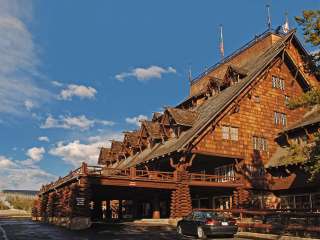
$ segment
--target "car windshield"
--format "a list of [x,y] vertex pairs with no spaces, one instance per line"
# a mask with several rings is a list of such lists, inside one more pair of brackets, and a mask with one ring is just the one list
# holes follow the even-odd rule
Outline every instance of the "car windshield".
[[204,219],[218,217],[218,214],[214,212],[204,211],[195,211],[194,213],[194,217],[200,219]]

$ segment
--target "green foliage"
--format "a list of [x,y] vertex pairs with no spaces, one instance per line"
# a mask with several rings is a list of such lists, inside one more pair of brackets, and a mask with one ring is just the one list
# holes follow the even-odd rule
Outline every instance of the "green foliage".
[[[302,28],[306,42],[309,43],[315,47],[319,46],[320,44],[320,10],[305,10],[302,15],[304,16],[299,16],[295,17],[295,18],[297,22]],[[317,74],[320,74],[320,53],[318,48],[315,53],[311,54],[310,58],[306,59],[308,63],[309,70]]]
[[306,164],[306,169],[311,175],[311,180],[314,180],[320,173],[320,133],[316,133],[315,136],[315,140],[313,146],[309,147],[308,152],[309,150],[309,161],[307,165]]
[[305,10],[302,17],[299,16],[295,18],[298,24],[302,27],[306,41],[310,43],[314,46],[316,46],[320,45],[320,10]]
[[320,90],[318,87],[317,89],[313,89],[305,93],[299,97],[295,99],[290,100],[288,104],[288,107],[291,109],[295,109],[301,107],[311,107],[316,105],[320,105]]
[[27,198],[19,196],[7,196],[6,199],[15,209],[24,210],[30,212],[31,212],[33,205],[34,199],[30,198]]

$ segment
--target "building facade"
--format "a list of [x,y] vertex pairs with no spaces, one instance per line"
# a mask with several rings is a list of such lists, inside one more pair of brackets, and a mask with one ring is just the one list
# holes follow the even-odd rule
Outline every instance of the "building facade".
[[304,60],[308,55],[293,30],[286,34],[268,31],[258,36],[235,52],[207,70],[192,81],[190,87],[190,94],[185,100],[173,107],[166,107],[163,113],[155,113],[151,120],[142,120],[140,129],[124,132],[124,141],[112,141],[110,148],[101,148],[97,167],[84,165],[63,178],[44,186],[41,190],[34,209],[35,218],[52,221],[64,221],[70,223],[74,219],[97,219],[110,217],[113,209],[118,209],[117,217],[130,216],[130,217],[177,218],[187,215],[193,208],[212,208],[217,209],[246,208],[255,209],[280,208],[320,210],[319,178],[309,182],[309,176],[302,166],[307,164],[303,158],[295,159],[290,156],[292,145],[313,144],[314,134],[320,130],[320,110],[300,108],[293,110],[288,107],[288,102],[313,88],[319,87],[319,78],[307,71]]

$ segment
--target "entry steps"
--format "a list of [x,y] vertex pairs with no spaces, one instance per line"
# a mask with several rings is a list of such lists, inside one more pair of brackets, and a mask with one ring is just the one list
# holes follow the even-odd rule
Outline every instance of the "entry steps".
[[176,226],[177,222],[181,219],[171,219],[168,218],[164,219],[144,219],[134,220],[134,223],[141,224],[154,224],[159,225],[157,224],[162,225],[171,225]]

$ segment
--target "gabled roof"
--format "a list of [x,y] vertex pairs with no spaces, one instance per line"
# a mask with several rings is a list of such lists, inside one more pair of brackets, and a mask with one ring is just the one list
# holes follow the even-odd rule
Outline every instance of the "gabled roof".
[[248,70],[244,68],[238,67],[234,65],[229,65],[228,70],[226,71],[231,71],[236,73],[244,77],[245,76],[248,74]]
[[194,111],[187,110],[183,110],[178,108],[168,108],[165,110],[167,110],[176,123],[176,124],[185,126],[189,126],[191,127],[196,119],[198,114]]
[[114,159],[113,155],[111,154],[111,150],[110,148],[106,148],[102,147],[100,150],[100,152],[98,160],[98,164],[103,165],[110,161],[113,161]]
[[302,128],[311,125],[316,124],[320,124],[320,111],[319,107],[314,110],[307,113],[302,119],[297,122],[296,122],[283,130],[282,132],[287,132],[295,130],[299,128]]
[[145,128],[149,136],[153,139],[162,139],[162,135],[163,137],[161,126],[159,122],[155,122],[144,120],[143,119],[141,126],[141,128]]
[[118,153],[122,151],[122,148],[123,142],[114,140],[112,140],[111,145],[111,149],[112,153]]
[[200,134],[206,129],[210,123],[234,101],[256,78],[262,72],[269,67],[269,64],[284,50],[286,46],[285,42],[293,35],[295,31],[291,31],[279,41],[274,44],[260,56],[253,57],[240,67],[248,69],[248,75],[236,84],[229,87],[217,94],[210,97],[201,105],[195,108],[195,110],[198,116],[192,127],[189,130],[182,132],[179,138],[173,138],[168,140],[163,143],[156,144],[152,149],[148,148],[141,153],[132,158],[133,162],[127,159],[127,165],[123,165],[122,167],[128,167],[163,156],[170,153],[182,150]]
[[270,159],[265,165],[265,168],[269,168],[285,166],[297,164],[301,164],[306,162],[307,160],[301,153],[293,155],[291,155],[291,152],[289,147],[282,147],[278,146],[275,152]]
[[163,113],[159,112],[154,112],[153,114],[152,121],[155,121],[160,119],[163,115]]
[[130,132],[124,132],[124,142],[129,144],[130,146],[134,147],[138,146],[139,142],[139,131],[137,130]]

